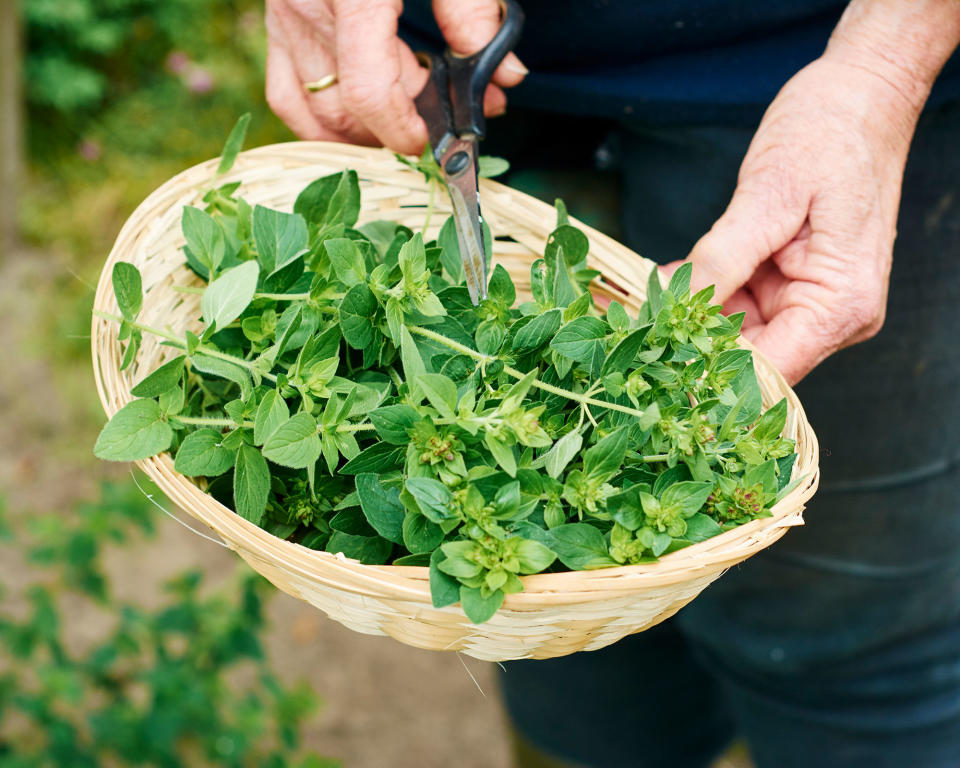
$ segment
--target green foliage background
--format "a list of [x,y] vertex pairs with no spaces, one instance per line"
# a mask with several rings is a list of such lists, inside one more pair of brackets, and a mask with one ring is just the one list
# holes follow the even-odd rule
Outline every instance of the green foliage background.
[[[99,500],[78,503],[65,522],[63,515],[41,514],[15,526],[0,518],[0,551],[16,549],[34,566],[35,576],[16,594],[4,594],[0,616],[0,767],[13,768],[54,765],[93,768],[106,764],[122,766],[296,766],[300,768],[328,768],[334,764],[315,755],[298,755],[300,723],[317,708],[318,700],[304,683],[287,689],[268,669],[260,636],[264,629],[263,600],[273,589],[250,572],[215,592],[202,589],[202,574],[188,570],[166,583],[164,604],[153,610],[117,599],[100,562],[104,545],[125,545],[153,533],[153,509],[135,484],[103,484]],[[91,643],[77,643],[74,620],[99,606],[113,616],[110,629]]]
[[294,138],[268,110],[263,97],[265,50],[262,3],[251,0],[21,0],[26,43],[24,70],[28,119],[29,185],[21,207],[23,232],[29,243],[58,246],[89,255],[95,264],[132,208],[159,184],[182,169],[218,154],[225,133],[241,112],[254,112],[249,146]]

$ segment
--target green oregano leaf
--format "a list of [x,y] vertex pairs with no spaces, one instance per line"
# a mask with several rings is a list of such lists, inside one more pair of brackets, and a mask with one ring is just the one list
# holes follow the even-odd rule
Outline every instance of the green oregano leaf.
[[215,175],[220,175],[225,173],[231,169],[235,162],[237,156],[242,148],[246,136],[247,130],[251,117],[251,113],[245,113],[239,118],[229,134],[221,154],[221,158]]
[[629,330],[631,322],[629,316],[623,306],[618,302],[613,299],[608,306],[606,320],[616,332],[623,333]]
[[605,376],[613,372],[626,373],[631,366],[642,346],[647,333],[647,329],[639,329],[630,333],[618,342],[614,348],[607,356],[601,370],[601,375]]
[[520,540],[515,551],[521,573],[526,574],[539,573],[551,565],[558,556],[544,545],[536,541],[530,540]]
[[165,420],[157,402],[151,399],[138,399],[121,408],[104,427],[99,436],[94,447],[94,453],[98,458],[114,461],[136,461],[154,456],[166,450],[170,446],[173,436],[172,430]]
[[430,554],[429,579],[432,603],[434,607],[439,608],[458,602],[460,598],[460,585],[457,579],[439,570],[438,564],[446,557],[441,549],[436,549]]
[[349,345],[356,349],[363,349],[367,347],[375,340],[375,328],[373,322],[373,317],[378,307],[378,303],[373,293],[367,285],[362,282],[351,287],[344,296],[339,307],[339,323],[344,338]]
[[339,468],[339,472],[345,475],[353,475],[368,472],[384,472],[394,469],[399,462],[403,454],[403,448],[384,442],[377,442],[365,448],[355,457]]
[[385,442],[397,445],[406,445],[410,442],[409,431],[421,417],[415,409],[405,404],[396,404],[375,409],[369,413],[369,417],[378,434]]
[[363,255],[355,242],[347,238],[338,238],[325,241],[324,246],[332,264],[334,277],[347,287],[366,282],[367,272]]
[[326,548],[327,552],[339,553],[368,565],[378,565],[386,563],[392,550],[392,546],[390,542],[378,536],[369,537],[365,536],[357,536],[338,531],[331,536]]
[[270,470],[260,450],[246,443],[241,443],[237,454],[233,486],[235,509],[240,516],[255,524],[259,524],[263,516],[270,489]]
[[137,397],[158,397],[179,384],[183,371],[186,358],[183,354],[168,361],[146,376],[131,389],[131,394]]
[[550,347],[565,356],[579,362],[588,362],[592,359],[595,349],[608,334],[609,328],[605,322],[599,318],[588,316],[583,316],[572,320],[561,327],[557,332],[550,343]]
[[753,429],[753,434],[755,438],[761,441],[766,441],[773,440],[781,434],[786,424],[787,408],[786,398],[783,398],[776,404],[766,411],[756,423]]
[[223,446],[224,435],[211,428],[201,428],[186,436],[177,453],[175,461],[175,471],[191,477],[196,476],[214,477],[223,474],[234,466],[236,459],[236,450],[231,450]]
[[253,235],[257,250],[257,256],[265,275],[269,276],[278,272],[306,252],[308,248],[308,239],[306,223],[301,215],[295,213],[291,214],[285,213],[257,205],[253,211]]
[[283,466],[294,468],[305,468],[314,464],[320,458],[321,448],[316,419],[309,413],[301,412],[296,414],[275,429],[266,440],[263,447],[263,454],[267,459]]
[[516,458],[512,447],[507,444],[504,440],[495,436],[490,432],[486,432],[484,436],[484,442],[499,466],[511,477],[515,477],[517,469]]
[[289,421],[289,410],[285,401],[276,390],[269,390],[264,396],[259,405],[255,416],[254,433],[254,445],[262,446],[276,431],[281,426]]
[[452,494],[443,483],[435,479],[427,477],[411,477],[406,480],[406,488],[416,501],[421,512],[430,520],[435,523],[440,523],[444,520],[455,515],[451,506]]
[[550,339],[559,328],[562,318],[562,313],[560,309],[551,309],[535,317],[521,329],[514,338],[513,346],[515,350],[520,351],[536,348]]
[[704,482],[682,481],[669,486],[660,497],[661,507],[677,507],[681,510],[684,517],[688,517],[699,511],[706,502],[715,485],[711,482]]
[[114,265],[112,273],[112,283],[115,296],[121,313],[125,319],[131,323],[135,321],[141,309],[143,300],[141,275],[138,269],[132,264],[120,261]]
[[562,257],[562,261],[572,267],[585,263],[590,244],[585,234],[579,229],[568,224],[557,227],[551,234],[548,239],[545,251],[545,258],[548,262],[558,254]]
[[501,606],[505,596],[502,590],[496,590],[485,598],[480,588],[473,588],[461,585],[460,592],[460,599],[464,612],[473,623],[480,624],[489,620]]
[[445,376],[438,374],[422,373],[417,382],[432,406],[437,409],[443,417],[451,419],[455,417],[457,392],[455,383]]
[[616,565],[616,561],[611,558],[603,534],[592,525],[585,523],[570,523],[555,527],[548,532],[550,546],[564,565],[574,570],[586,570]]
[[550,476],[555,479],[559,478],[566,467],[581,451],[583,440],[578,430],[572,430],[558,439],[544,457],[543,464]]
[[434,550],[443,541],[443,531],[440,526],[432,522],[422,514],[408,511],[402,525],[402,536],[404,545],[412,554],[428,553]]
[[506,173],[510,167],[510,163],[506,160],[502,158],[483,155],[478,156],[478,166],[479,164],[478,176],[489,178],[495,177]]
[[674,273],[668,285],[668,290],[677,298],[689,292],[692,273],[692,262],[684,262]]
[[601,481],[607,480],[618,472],[623,463],[627,448],[629,429],[622,427],[598,441],[584,453],[584,471],[588,476]]
[[195,370],[231,381],[239,385],[241,392],[241,399],[245,401],[249,399],[253,391],[253,386],[250,373],[245,367],[233,362],[204,354],[204,349],[199,349],[190,359],[190,364]]
[[182,211],[181,226],[190,253],[205,270],[204,277],[208,277],[216,273],[224,259],[227,245],[224,231],[213,217],[204,211],[192,206],[185,206]]
[[724,532],[723,529],[715,520],[704,514],[697,513],[691,516],[686,522],[686,532],[683,537],[690,542],[700,542]]
[[221,329],[233,322],[250,305],[255,293],[260,269],[255,261],[248,261],[225,272],[208,286],[204,292],[201,301],[201,309],[205,324]]
[[357,221],[360,209],[360,191],[357,173],[353,170],[345,170],[341,174],[324,214],[324,223],[328,225],[332,222],[341,223],[346,227],[352,227]]
[[488,286],[488,294],[489,298],[507,308],[512,307],[516,300],[516,292],[514,284],[508,272],[501,264],[497,264],[494,268]]
[[400,500],[400,495],[396,488],[385,489],[381,484],[377,475],[373,473],[361,473],[356,476],[356,489],[364,516],[371,526],[384,538],[397,544],[403,544],[403,524],[406,512]]
[[649,275],[647,287],[647,302],[649,306],[652,318],[655,318],[659,313],[661,306],[662,289],[659,277],[659,270],[655,265],[651,270]]

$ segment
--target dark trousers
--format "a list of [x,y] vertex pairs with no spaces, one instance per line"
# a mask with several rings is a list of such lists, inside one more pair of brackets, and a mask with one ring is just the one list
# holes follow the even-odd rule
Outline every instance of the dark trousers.
[[[886,322],[878,337],[828,358],[796,388],[821,442],[822,487],[805,512],[806,526],[789,531],[780,542],[727,573],[672,620],[606,649],[554,660],[509,662],[500,680],[511,718],[521,736],[540,750],[576,766],[706,767],[734,737],[745,738],[758,768],[958,768],[960,756],[960,320],[960,105],[949,105],[924,113],[907,164]],[[752,119],[720,125],[620,126],[616,131],[623,240],[644,256],[663,262],[683,257],[728,204],[755,123]]]

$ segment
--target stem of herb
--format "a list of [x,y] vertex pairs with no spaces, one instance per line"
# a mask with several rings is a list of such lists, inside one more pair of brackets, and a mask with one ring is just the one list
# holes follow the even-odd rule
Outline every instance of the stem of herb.
[[293,293],[289,294],[279,293],[255,293],[253,298],[265,299],[279,301],[305,301],[310,298],[310,294],[307,292],[305,293]]
[[374,425],[369,423],[361,423],[359,424],[341,424],[336,427],[336,431],[343,433],[349,432],[350,433],[373,430],[375,429]]
[[[238,358],[216,350],[200,348],[193,353],[221,359],[249,370],[256,370],[255,364],[242,358]],[[165,339],[181,349],[186,349],[186,343],[171,333],[140,323],[128,321],[129,325],[136,329]],[[98,317],[118,323],[125,322],[122,317],[103,312],[95,309],[93,313]],[[260,372],[262,377],[272,382],[276,382],[276,377],[271,374]]]
[[651,463],[663,461],[667,461],[669,458],[669,454],[654,454],[650,455],[640,456],[641,461],[647,463]]
[[253,422],[244,422],[239,425],[236,422],[229,418],[197,417],[178,416],[174,415],[172,418],[185,424],[207,426],[234,427],[238,426],[249,427],[253,427]]
[[430,224],[432,216],[434,212],[435,194],[437,184],[436,180],[431,179],[429,186],[429,194],[426,217],[422,229],[422,236],[426,239],[426,232]]
[[581,405],[581,413],[586,415],[588,419],[593,427],[597,427],[598,426],[597,422],[590,411],[588,407],[584,405]]
[[392,380],[394,385],[397,389],[398,393],[401,386],[404,382],[402,378],[393,366],[387,367],[387,371]]
[[[254,293],[254,299],[265,299],[279,301],[304,301],[310,299],[310,294],[307,292],[303,293]],[[197,286],[186,286],[178,285],[172,287],[175,291],[188,294],[203,294],[206,288]]]
[[[640,418],[645,417],[645,412],[640,410],[614,403],[599,400],[551,385],[534,378],[531,385],[542,390],[580,403],[584,405],[590,405],[620,412]],[[411,325],[407,327],[410,332],[425,337],[467,356],[484,363],[494,362],[497,358],[481,353],[433,331],[423,327]],[[525,374],[509,366],[504,365],[503,371],[513,378],[522,379]]]
[[[216,427],[238,427],[254,428],[254,422],[245,421],[239,424],[229,418],[199,417],[173,416],[172,418],[185,424]],[[341,433],[352,433],[372,430],[376,427],[369,423],[361,423],[359,424],[342,424],[337,426],[335,431]]]
[[[186,348],[185,342],[173,334],[163,330],[154,328],[140,323],[127,321],[130,326],[138,330],[163,338],[184,349]],[[122,323],[126,320],[119,316],[104,312],[94,309],[93,313],[95,316],[118,323]]]
[[198,348],[192,355],[203,355],[220,359],[237,365],[252,371],[256,371],[263,378],[272,382],[276,382],[276,376],[259,371],[253,362],[240,358],[238,358],[216,350],[205,348]]

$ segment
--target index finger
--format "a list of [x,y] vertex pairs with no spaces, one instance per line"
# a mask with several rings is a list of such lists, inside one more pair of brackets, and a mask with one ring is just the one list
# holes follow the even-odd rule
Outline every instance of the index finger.
[[[470,55],[482,49],[493,39],[501,25],[501,9],[497,0],[433,0],[434,15],[445,40],[453,51],[461,55]],[[492,81],[497,85],[503,87],[517,86],[529,72],[514,52],[508,52],[493,74]]]
[[427,141],[426,125],[416,110],[413,100],[425,81],[427,74],[410,66],[411,53],[398,38],[398,17],[403,5],[399,1],[339,0],[336,4],[336,38],[338,77],[343,105],[385,145],[396,151],[412,154],[419,152]]

